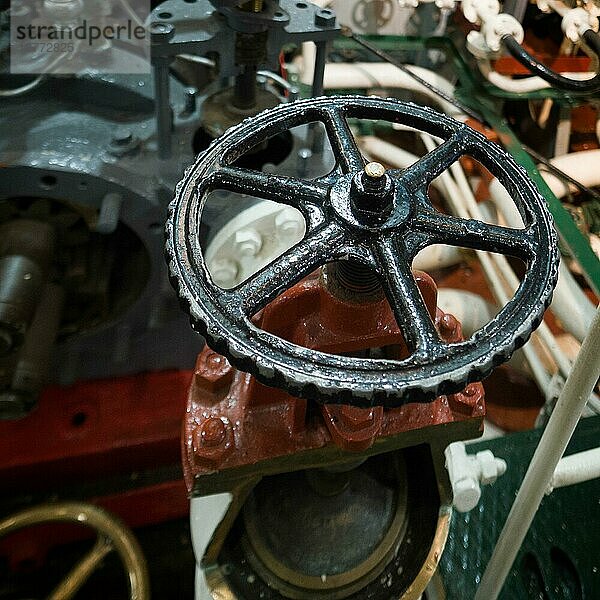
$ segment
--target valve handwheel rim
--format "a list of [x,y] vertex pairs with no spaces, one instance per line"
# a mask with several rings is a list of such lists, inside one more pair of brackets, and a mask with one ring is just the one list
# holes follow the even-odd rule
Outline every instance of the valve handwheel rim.
[[[226,356],[235,367],[253,374],[260,382],[284,388],[292,394],[322,402],[395,407],[410,401],[424,401],[463,389],[469,383],[483,378],[525,343],[541,321],[557,281],[559,258],[557,238],[545,201],[525,172],[507,152],[466,125],[426,107],[376,97],[344,96],[304,100],[270,109],[230,129],[199,156],[178,185],[166,226],[168,259],[171,278],[195,328],[214,350]],[[323,264],[348,258],[370,267],[377,274],[412,355],[402,360],[358,358],[328,354],[297,346],[258,328],[249,319],[279,295]],[[441,341],[409,268],[416,253],[430,244],[446,244],[500,253],[522,259],[527,266],[522,282],[512,298],[490,322],[466,341],[448,345]],[[219,189],[250,195],[298,208],[306,219],[306,234],[302,240],[256,274],[229,291],[213,284],[199,241],[201,215],[209,193]],[[426,194],[430,183],[463,155],[472,156],[500,180],[513,199],[523,219],[524,229],[514,229],[446,215],[435,210]],[[264,140],[286,129],[316,121],[323,122],[338,165],[329,176],[315,180],[304,180],[231,166],[237,158]],[[375,165],[366,166],[346,119],[350,118],[385,120],[406,125],[445,140],[406,170],[383,172]],[[371,188],[365,193],[376,199],[377,211],[359,199],[375,174],[383,178],[383,202]]]

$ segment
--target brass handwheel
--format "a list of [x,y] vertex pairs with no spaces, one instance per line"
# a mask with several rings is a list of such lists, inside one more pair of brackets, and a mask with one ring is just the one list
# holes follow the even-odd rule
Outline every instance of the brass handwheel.
[[49,595],[47,600],[69,600],[73,597],[97,568],[104,557],[112,551],[116,551],[124,566],[127,574],[131,600],[148,600],[150,596],[149,578],[145,559],[141,549],[132,532],[118,519],[101,508],[85,503],[67,502],[44,504],[32,507],[11,515],[0,521],[0,538],[21,529],[49,522],[65,522],[86,525],[98,532],[97,540],[93,547],[77,564]]

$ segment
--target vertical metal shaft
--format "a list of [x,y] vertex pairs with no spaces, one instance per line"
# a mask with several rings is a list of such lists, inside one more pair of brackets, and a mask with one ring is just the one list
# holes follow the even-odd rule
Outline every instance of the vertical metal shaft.
[[158,154],[160,159],[168,159],[171,157],[172,135],[172,112],[170,102],[169,71],[169,65],[167,61],[159,60],[153,67],[155,90],[156,112],[157,132]]
[[312,92],[312,97],[319,97],[323,95],[324,91],[324,73],[326,61],[328,42],[326,41],[316,42],[316,49],[314,73]]
[[523,481],[475,596],[475,600],[495,600],[501,591],[509,572],[552,478],[557,465],[565,450],[591,393],[600,377],[600,308],[598,308],[589,332],[581,348],[534,454]]
[[237,77],[236,76],[233,103],[237,108],[244,109],[248,109],[254,107],[257,101],[256,98],[257,93],[256,82],[256,75],[257,69],[256,65],[244,65],[241,72]]
[[[312,91],[312,96],[316,98],[324,95],[324,75],[328,46],[328,41],[316,42],[316,49],[314,73]],[[323,151],[324,139],[324,128],[321,124],[313,123],[309,127],[309,136],[310,142],[308,145],[311,149],[313,153],[319,153]]]

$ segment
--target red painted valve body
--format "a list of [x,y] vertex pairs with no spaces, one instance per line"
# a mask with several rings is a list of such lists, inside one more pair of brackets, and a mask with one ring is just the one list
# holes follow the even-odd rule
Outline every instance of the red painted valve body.
[[[306,400],[296,398],[279,389],[262,385],[248,374],[234,369],[225,358],[206,347],[198,357],[190,390],[182,440],[184,472],[188,489],[192,490],[196,478],[222,470],[240,468],[287,456],[334,445],[343,451],[361,452],[370,448],[376,440],[391,437],[404,432],[468,420],[480,428],[485,411],[482,383],[469,384],[461,393],[438,397],[433,402],[407,404],[398,408],[385,410],[380,406],[362,409],[346,405],[319,405],[316,411],[310,410]],[[407,356],[408,351],[386,299],[360,303],[340,300],[328,291],[318,274],[314,273],[270,303],[255,319],[262,329],[299,345],[329,353],[349,353],[367,349],[393,346],[398,359]],[[452,316],[437,309],[437,286],[428,274],[416,272],[415,276],[427,306],[443,339],[450,343],[463,340],[460,323]]]

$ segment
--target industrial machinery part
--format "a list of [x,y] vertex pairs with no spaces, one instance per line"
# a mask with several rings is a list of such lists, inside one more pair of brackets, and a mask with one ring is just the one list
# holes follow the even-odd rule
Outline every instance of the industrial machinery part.
[[[0,418],[17,419],[31,412],[43,387],[49,383],[70,384],[78,381],[130,375],[147,371],[190,367],[203,342],[192,333],[172,294],[163,257],[162,227],[172,192],[184,166],[215,137],[234,124],[284,99],[270,86],[256,85],[257,69],[278,67],[282,46],[312,40],[320,44],[319,64],[325,63],[325,44],[339,32],[334,12],[306,2],[199,2],[158,3],[149,18],[155,79],[146,75],[111,75],[85,70],[72,77],[41,76],[32,87],[23,87],[23,75],[2,75],[0,123],[0,226],[5,242],[0,251]],[[278,163],[293,149],[292,136],[286,132]],[[218,206],[206,213],[209,230],[222,215]],[[130,50],[108,44],[104,58]],[[53,4],[56,9],[82,8],[79,2]],[[8,54],[2,50],[0,61],[8,62]],[[213,66],[199,68],[196,59]],[[101,65],[110,73],[111,61]],[[238,84],[230,86],[229,78],[237,78]],[[7,28],[1,42],[8,42]]]
[[[520,169],[503,152],[467,126],[427,109],[390,100],[354,96],[308,100],[272,109],[229,130],[203,153],[178,186],[167,226],[167,252],[174,283],[196,329],[206,335],[209,345],[199,354],[189,395],[183,434],[184,475],[192,500],[193,536],[197,561],[197,598],[223,597],[317,599],[419,597],[436,567],[447,533],[451,491],[444,465],[444,450],[449,443],[478,435],[485,410],[482,384],[471,382],[503,360],[526,339],[540,319],[556,281],[558,259],[555,234],[543,202]],[[528,266],[519,290],[497,317],[464,342],[459,321],[437,308],[437,286],[426,273],[411,271],[413,257],[424,247],[436,243],[484,249],[518,257]],[[219,256],[206,256],[200,240],[200,224],[209,193],[221,190],[235,198],[242,194],[292,207],[305,217],[304,237],[288,249],[257,273],[252,269],[226,277],[214,269]],[[429,184],[463,155],[472,155],[500,179],[514,199],[525,226],[516,230],[453,217],[434,210],[428,195]],[[304,125],[316,140],[323,125],[337,164],[329,173],[309,179],[241,168],[244,154],[282,131]],[[348,118],[385,120],[423,130],[447,141],[406,169],[388,171],[379,163],[364,161],[348,123]],[[255,232],[241,230],[236,248],[259,258],[262,241]],[[310,523],[345,523],[339,527],[311,527]],[[340,557],[339,546],[353,548]],[[207,515],[197,526],[195,515]],[[296,236],[304,229],[293,223]]]
[[[451,499],[442,451],[450,442],[479,435],[484,413],[483,388],[479,382],[454,395],[438,397],[430,403],[410,403],[394,409],[364,408],[329,404],[318,406],[276,389],[267,388],[245,373],[233,369],[226,359],[206,346],[198,358],[189,394],[183,434],[184,474],[192,499],[192,532],[197,562],[197,600],[218,596],[246,598],[360,598],[367,592],[379,600],[394,594],[418,598],[436,567],[446,538]],[[268,305],[262,312],[260,326],[296,344],[341,355],[406,354],[405,343],[383,298],[363,294],[362,300],[333,297],[316,272]],[[436,286],[425,273],[416,273],[417,283],[442,336],[451,344],[462,340],[460,324],[451,316],[435,308]],[[319,522],[344,523],[343,527],[329,527],[322,537]],[[342,559],[338,549],[349,545],[354,550]]]
[[145,559],[140,547],[132,532],[114,516],[99,508],[89,504],[72,502],[38,505],[9,516],[0,521],[0,537],[4,537],[24,528],[56,522],[78,524],[90,527],[98,532],[98,537],[93,547],[52,592],[48,597],[51,600],[67,600],[72,599],[98,566],[104,557],[112,551],[116,551],[125,567],[131,600],[150,600],[149,578]]
[[216,57],[220,80],[234,77],[234,86],[221,88],[206,97],[201,108],[201,124],[209,140],[219,136],[227,129],[249,116],[275,106],[279,102],[276,96],[257,87],[256,78],[258,69],[277,69],[282,48],[308,41],[314,41],[318,47],[315,68],[316,74],[313,93],[320,95],[327,43],[338,35],[339,29],[334,11],[310,2],[291,0],[257,0],[253,2],[205,0],[190,2],[167,0],[155,8],[150,16],[152,41],[152,57],[157,101],[156,114],[160,156],[165,159],[170,157],[172,141],[172,115],[170,107],[169,68],[178,56],[191,54],[203,57]]
[[[195,328],[207,336],[208,343],[241,369],[249,371],[261,382],[282,387],[294,394],[324,402],[339,402],[364,406],[398,406],[407,401],[430,400],[438,395],[456,392],[487,374],[522,345],[539,323],[557,279],[558,258],[556,235],[543,200],[522,170],[504,151],[465,125],[430,110],[392,100],[356,97],[314,99],[280,107],[231,129],[199,157],[180,184],[170,208],[167,249],[172,277]],[[329,263],[324,272],[328,287],[337,294],[376,292],[380,280],[411,355],[400,361],[337,356],[303,348],[259,329],[249,319],[275,298],[318,267]],[[435,242],[491,251],[517,257],[527,264],[526,274],[514,297],[487,326],[466,341],[449,345],[442,343],[410,271],[410,263],[420,249]],[[305,216],[307,233],[303,240],[257,274],[230,291],[218,288],[211,280],[199,241],[200,218],[209,192],[218,188],[254,195],[296,207]],[[520,231],[436,213],[427,196],[428,185],[454,162],[467,153],[477,159],[499,179],[513,197],[526,227]],[[233,164],[243,153],[281,131],[311,121],[323,121],[339,167],[326,178],[308,181],[242,169]],[[365,163],[354,141],[346,118],[383,119],[407,125],[443,138],[445,143],[403,172],[381,170]]]

